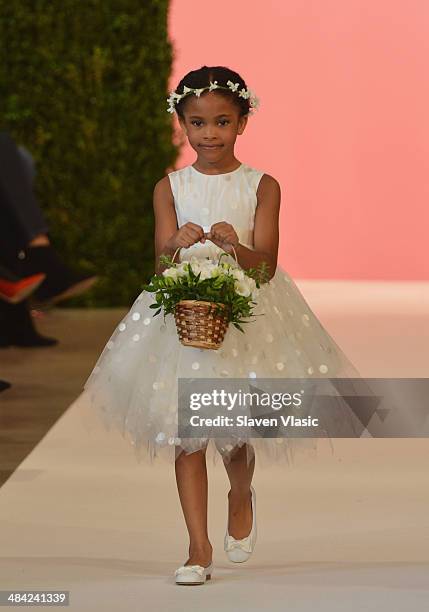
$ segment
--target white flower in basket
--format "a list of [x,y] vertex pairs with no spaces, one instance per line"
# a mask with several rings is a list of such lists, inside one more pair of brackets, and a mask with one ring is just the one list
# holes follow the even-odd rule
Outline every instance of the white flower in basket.
[[[172,257],[163,255],[159,258],[162,264],[171,264],[161,273],[153,276],[149,284],[143,288],[155,294],[156,302],[149,307],[158,309],[154,316],[164,310],[164,319],[167,314],[174,315],[179,338],[183,345],[203,348],[216,349],[220,347],[230,321],[239,331],[244,332],[240,324],[251,322],[241,317],[249,318],[253,313],[252,303],[255,306],[260,283],[268,280],[267,264],[263,262],[256,268],[244,270],[226,262],[221,262],[222,254],[217,262],[208,258],[203,259],[192,256],[189,261],[173,263],[179,248]],[[233,249],[237,266],[238,262],[234,247]]]

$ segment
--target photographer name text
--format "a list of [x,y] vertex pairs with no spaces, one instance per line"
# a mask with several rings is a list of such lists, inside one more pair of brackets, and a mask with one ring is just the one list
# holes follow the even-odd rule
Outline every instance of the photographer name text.
[[267,417],[255,418],[244,415],[239,415],[232,417],[221,415],[214,417],[202,417],[198,415],[193,415],[189,420],[191,426],[196,427],[253,427],[278,427],[280,424],[284,427],[318,427],[319,423],[319,418],[309,417],[299,418],[292,415],[276,417]]

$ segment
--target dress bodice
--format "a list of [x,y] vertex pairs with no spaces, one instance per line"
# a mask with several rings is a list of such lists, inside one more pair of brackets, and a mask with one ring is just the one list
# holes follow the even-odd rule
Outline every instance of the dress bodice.
[[[179,228],[189,221],[201,225],[206,232],[210,230],[211,225],[218,222],[225,221],[231,224],[237,233],[240,243],[249,248],[253,249],[253,233],[255,213],[257,204],[257,189],[261,178],[264,173],[243,163],[235,170],[228,173],[213,175],[204,174],[190,165],[168,174],[173,195],[178,224]],[[222,251],[217,245],[208,240],[204,243],[197,243],[188,248],[181,248],[175,261],[189,260],[190,256],[217,258]]]

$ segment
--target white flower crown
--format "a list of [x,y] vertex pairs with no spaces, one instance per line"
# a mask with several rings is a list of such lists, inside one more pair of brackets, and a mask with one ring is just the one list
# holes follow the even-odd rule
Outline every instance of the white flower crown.
[[[211,91],[218,88],[229,90],[236,92],[240,84],[228,80],[227,83],[228,87],[218,85],[217,81],[211,82],[210,80],[210,85],[202,88],[190,88],[186,86],[183,87],[183,93],[179,94],[174,91],[170,93],[170,97],[166,99],[169,105],[167,112],[171,113],[175,112],[175,104],[183,98],[191,93],[195,93],[196,97],[200,97],[201,93],[207,89]],[[249,100],[251,109],[248,114],[253,116],[255,108],[256,110],[259,106],[259,100],[249,88],[245,89],[243,88],[238,92],[238,96]]]

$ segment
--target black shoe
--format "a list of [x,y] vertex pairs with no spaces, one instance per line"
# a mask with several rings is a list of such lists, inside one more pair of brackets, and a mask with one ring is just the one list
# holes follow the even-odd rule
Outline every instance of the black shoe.
[[10,383],[6,381],[0,380],[0,392],[4,391],[11,387],[11,383]]
[[47,277],[45,280],[34,293],[35,301],[44,304],[48,303],[54,304],[66,299],[76,296],[90,289],[99,277],[92,275],[78,275],[71,271],[61,260],[55,250],[51,245],[45,245],[43,246],[31,246],[21,251],[18,256],[18,269],[22,275],[34,274],[40,272],[45,273]]
[[23,347],[43,347],[56,345],[58,340],[40,335],[34,327],[31,315],[28,309],[28,305],[27,300],[18,304],[9,304],[5,302],[0,302],[0,347],[4,348],[12,346]]

